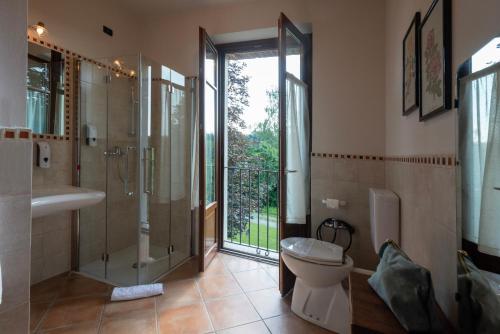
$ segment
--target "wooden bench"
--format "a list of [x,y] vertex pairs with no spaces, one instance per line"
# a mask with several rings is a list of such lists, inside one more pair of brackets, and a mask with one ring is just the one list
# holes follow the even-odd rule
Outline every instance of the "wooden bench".
[[[352,315],[351,334],[358,334],[377,333],[392,334],[408,333],[402,326],[389,308],[379,296],[375,292],[367,282],[368,275],[351,272],[350,277],[350,282],[349,286],[352,311]],[[441,311],[440,315],[448,326],[445,333],[454,333],[453,329],[444,315]]]

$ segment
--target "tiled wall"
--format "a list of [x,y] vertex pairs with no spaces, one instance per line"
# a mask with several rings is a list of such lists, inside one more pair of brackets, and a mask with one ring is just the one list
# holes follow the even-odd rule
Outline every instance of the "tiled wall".
[[[68,211],[48,216],[32,219],[31,282],[33,284],[59,274],[70,270],[71,244],[71,212]],[[72,185],[72,141],[59,140],[49,141],[51,152],[51,164],[50,168],[45,169],[36,166],[35,151],[36,153],[35,142],[33,152],[33,188],[37,188],[46,186],[65,185]]]
[[[374,270],[378,261],[370,239],[368,188],[384,188],[385,183],[384,158],[373,157],[361,159],[357,156],[345,155],[344,157],[327,154],[323,155],[314,154],[311,163],[311,189],[312,233],[314,237],[317,227],[325,218],[332,217],[344,220],[355,227],[355,232],[353,236],[353,243],[347,254],[353,258],[355,267]],[[326,198],[332,198],[346,201],[347,205],[338,209],[328,209],[321,201]]]
[[[30,140],[23,141],[15,140],[0,140],[0,263],[2,271],[2,301],[0,305],[0,333],[29,333],[29,324],[30,230],[31,206],[31,156],[32,144]],[[26,57],[21,56],[27,53],[26,36],[27,19],[26,21],[27,0],[1,0],[0,6],[0,127],[25,127],[26,121]]]
[[31,195],[31,156],[32,144],[31,140],[22,141],[18,140],[0,140],[0,260],[2,275],[2,301],[0,305],[0,333],[28,333],[30,266],[30,239]]
[[[312,158],[312,232],[314,236],[318,224],[327,217],[334,217],[345,220],[356,227],[351,250],[347,253],[354,259],[355,267],[374,270],[378,261],[370,240],[370,229],[368,195],[368,188],[373,187],[386,188],[395,192],[400,198],[401,213],[401,238],[400,243],[403,249],[413,260],[431,271],[437,300],[450,319],[456,319],[454,296],[456,289],[456,210],[455,159],[453,155],[431,156],[385,157],[363,157],[352,155],[316,154]],[[320,201],[325,198],[334,198],[347,201],[347,205],[337,210],[328,209]]]
[[436,297],[441,307],[451,320],[456,320],[456,312],[454,298],[456,290],[456,254],[457,246],[455,186],[455,169],[453,165],[442,166],[403,162],[385,161],[385,169],[386,187],[396,193],[401,199],[401,247],[413,260],[431,271]]
[[[39,39],[31,33],[28,37],[29,42],[38,44],[50,49],[60,52],[65,56],[65,115],[65,133],[61,136],[42,134],[33,134],[34,141],[33,160],[33,188],[39,188],[49,186],[72,185],[72,169],[73,165],[72,154],[72,112],[74,108],[73,89],[73,61],[76,54],[45,41]],[[32,220],[31,283],[33,284],[59,274],[70,270],[71,244],[71,212],[64,212]],[[36,166],[36,145],[37,141],[48,141],[51,149],[51,168],[44,169]]]

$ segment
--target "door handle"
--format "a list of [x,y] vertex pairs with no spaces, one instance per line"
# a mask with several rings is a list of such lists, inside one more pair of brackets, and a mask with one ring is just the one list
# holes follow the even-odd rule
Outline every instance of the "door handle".
[[500,187],[495,187],[492,189],[499,191],[500,191]]
[[284,170],[285,174],[293,173],[297,173],[299,171],[297,170],[285,170],[285,172]]
[[155,156],[155,152],[154,147],[145,147],[144,150],[144,160],[143,158],[144,164],[144,193],[152,195],[154,191],[154,174]]
[[133,146],[127,146],[126,148],[125,161],[125,171],[124,190],[125,194],[129,196],[133,196],[134,192],[129,190],[130,178],[130,170],[129,161],[130,151],[134,151],[136,148]]

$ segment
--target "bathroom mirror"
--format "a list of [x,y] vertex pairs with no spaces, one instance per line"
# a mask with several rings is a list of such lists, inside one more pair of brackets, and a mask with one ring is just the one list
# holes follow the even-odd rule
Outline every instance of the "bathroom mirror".
[[59,136],[63,136],[65,128],[65,93],[64,89],[65,81],[65,58],[63,54],[59,52],[28,41],[27,80],[27,85],[26,114],[27,126],[36,134],[47,134]]
[[[457,195],[458,199],[457,216],[461,233],[458,256],[458,283],[459,323],[462,332],[475,332],[487,323],[491,326],[500,327],[500,320],[492,321],[491,316],[500,312],[500,122],[500,37],[496,37],[475,53],[463,64],[459,67],[457,88],[458,104],[458,146]],[[473,313],[478,304],[485,305],[481,315]]]

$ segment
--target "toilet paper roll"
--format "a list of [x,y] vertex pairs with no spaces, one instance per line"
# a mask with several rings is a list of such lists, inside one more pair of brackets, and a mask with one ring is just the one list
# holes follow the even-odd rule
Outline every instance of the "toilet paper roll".
[[338,209],[340,205],[340,201],[337,199],[333,199],[327,198],[322,201],[326,206],[328,208],[334,209]]

